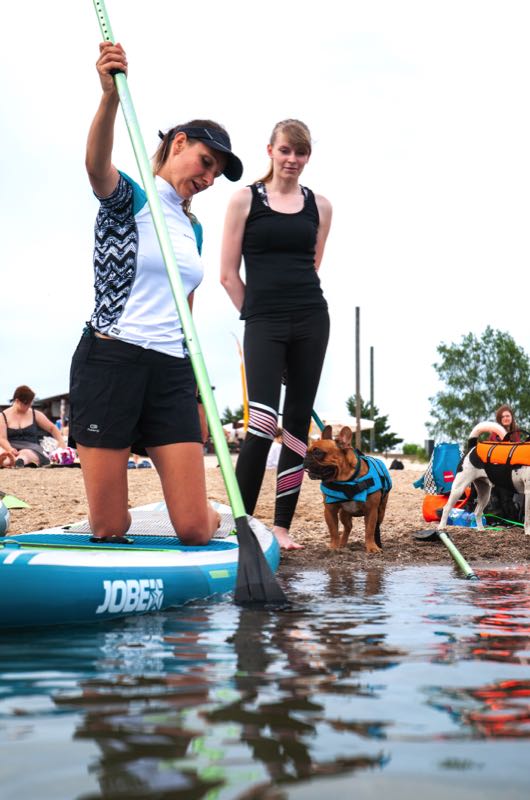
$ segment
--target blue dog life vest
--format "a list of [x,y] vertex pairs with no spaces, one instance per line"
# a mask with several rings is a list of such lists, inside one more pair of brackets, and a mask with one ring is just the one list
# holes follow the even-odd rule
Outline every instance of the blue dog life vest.
[[[365,502],[368,495],[380,491],[385,495],[392,489],[392,482],[390,474],[385,464],[379,459],[364,455],[356,451],[358,466],[353,475],[348,481],[334,481],[322,482],[320,487],[325,499],[325,503],[334,503],[352,501]],[[356,477],[360,469],[361,461],[367,464],[368,472],[360,478]]]

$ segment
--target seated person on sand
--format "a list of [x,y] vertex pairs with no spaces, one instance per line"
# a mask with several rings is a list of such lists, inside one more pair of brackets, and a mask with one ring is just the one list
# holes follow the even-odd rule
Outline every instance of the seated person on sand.
[[59,430],[42,412],[34,410],[32,406],[35,394],[30,387],[24,385],[17,387],[13,395],[12,405],[0,413],[0,466],[31,467],[43,466],[50,463],[40,443],[40,439],[43,431],[53,437],[57,442],[57,446],[64,448],[66,444]]
[[[499,486],[493,486],[491,493],[490,502],[485,511],[505,519],[505,524],[520,523],[524,521],[524,495]],[[521,442],[521,434],[512,409],[508,404],[503,404],[495,411],[495,421],[505,429],[508,442]],[[500,437],[496,433],[492,432],[489,438],[493,441],[500,441]]]
[[[521,523],[524,519],[524,495],[515,492],[502,486],[494,485],[491,490],[490,500],[485,510],[485,514],[500,518],[507,525]],[[517,443],[521,442],[521,435],[512,407],[504,403],[495,411],[495,421],[506,431],[507,441]],[[477,495],[476,488],[472,484],[468,499],[465,506],[466,510],[474,511],[476,503]],[[489,431],[486,435],[487,441],[501,441],[501,437],[494,431]]]
[[[496,422],[504,428],[508,436],[508,440],[514,442],[521,442],[521,435],[519,431],[519,428],[515,420],[514,413],[512,409],[508,404],[501,405],[496,411],[495,416]],[[490,440],[495,441],[500,441],[500,437],[493,431],[490,436]]]

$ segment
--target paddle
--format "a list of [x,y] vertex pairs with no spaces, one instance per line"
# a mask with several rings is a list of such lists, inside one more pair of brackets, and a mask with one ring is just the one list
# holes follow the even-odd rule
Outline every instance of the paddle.
[[322,421],[315,410],[313,408],[311,416],[321,431],[325,430],[324,429],[324,425]]
[[[148,158],[125,75],[119,72],[114,78],[124,116],[150,208],[175,302],[185,337],[195,376],[202,399],[233,514],[239,545],[239,557],[234,601],[241,604],[284,604],[288,601],[273,573],[249,524],[222,426],[220,420],[200,346],[182,282]],[[105,41],[114,41],[109,19],[103,0],[93,0],[102,35]]]
[[433,541],[440,540],[446,547],[457,565],[462,571],[467,579],[472,580],[480,580],[468,563],[459,551],[450,537],[444,531],[440,531],[436,529],[426,529],[426,530],[415,532],[413,535],[416,540],[423,541]]
[[247,385],[245,365],[243,353],[238,337],[233,333],[235,339],[237,344],[240,361],[240,370],[242,387],[243,405],[243,413],[244,431],[247,431],[249,420],[249,406]]

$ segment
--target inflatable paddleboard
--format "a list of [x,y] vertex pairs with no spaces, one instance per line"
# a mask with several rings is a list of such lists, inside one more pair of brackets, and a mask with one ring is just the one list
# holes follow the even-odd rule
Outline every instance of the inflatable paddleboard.
[[[89,623],[168,609],[190,601],[235,590],[239,548],[230,507],[214,503],[222,518],[221,527],[207,546],[185,546],[180,543],[173,530],[164,502],[131,509],[132,525],[127,535],[133,540],[131,544],[100,544],[90,542],[91,533],[87,521],[29,533],[0,537],[0,628]],[[279,546],[271,531],[255,519],[249,517],[249,523],[272,571],[276,572],[280,559]]]

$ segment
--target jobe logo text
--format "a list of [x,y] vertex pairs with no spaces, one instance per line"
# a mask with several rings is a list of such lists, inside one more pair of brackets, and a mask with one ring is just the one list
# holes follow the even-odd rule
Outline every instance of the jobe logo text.
[[163,580],[158,578],[147,579],[103,580],[103,586],[105,593],[104,600],[96,609],[96,614],[108,613],[141,612],[152,610],[158,610],[162,607],[163,599]]

